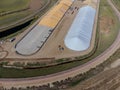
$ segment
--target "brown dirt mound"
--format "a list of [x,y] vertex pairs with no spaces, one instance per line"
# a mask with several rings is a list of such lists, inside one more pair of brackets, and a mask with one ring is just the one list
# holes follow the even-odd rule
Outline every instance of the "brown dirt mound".
[[111,27],[114,23],[113,19],[112,19],[109,17],[100,17],[100,28],[101,32],[105,33],[109,33],[111,28]]

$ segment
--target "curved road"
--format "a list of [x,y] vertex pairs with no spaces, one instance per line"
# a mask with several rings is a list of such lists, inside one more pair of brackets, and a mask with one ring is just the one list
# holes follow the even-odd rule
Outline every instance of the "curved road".
[[[3,30],[10,27],[15,27],[13,26],[20,24],[18,23],[23,23],[23,21],[26,21],[30,19],[38,13],[46,8],[51,1],[49,0],[48,0],[46,4],[41,8],[34,13],[22,19],[12,23],[11,24],[0,27],[0,30],[4,29]],[[2,32],[2,31],[1,30],[1,32]]]
[[[0,79],[0,86],[4,86],[5,88],[18,87],[16,88],[21,87],[31,86],[35,85],[36,86],[45,84],[50,83],[57,81],[63,80],[69,77],[72,77],[76,75],[87,71],[91,68],[93,68],[107,60],[113,53],[115,53],[116,50],[120,48],[120,31],[115,41],[107,50],[97,57],[89,62],[85,64],[72,69],[61,72],[58,73],[45,76],[35,77],[30,78],[14,79],[10,78],[12,79]],[[120,14],[119,12],[114,6],[110,0],[107,0],[115,12],[119,19],[120,21]]]

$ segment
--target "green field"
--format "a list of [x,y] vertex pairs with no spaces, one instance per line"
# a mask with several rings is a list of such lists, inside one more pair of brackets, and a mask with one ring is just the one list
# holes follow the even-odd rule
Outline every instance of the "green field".
[[[117,36],[120,28],[120,22],[112,9],[107,2],[107,0],[101,0],[100,7],[100,12],[99,16],[98,29],[100,32],[99,40],[100,38],[98,48],[96,54],[100,54],[102,52],[106,49],[113,43]],[[111,25],[107,24],[108,29],[109,27],[109,32],[107,33],[101,33],[102,30],[100,30],[100,21],[101,17],[107,18],[111,20],[113,20],[114,24],[109,24]]]
[[[0,17],[0,21],[3,21],[1,22],[0,22],[0,26],[6,26],[12,23],[13,22],[14,23],[16,21],[20,21],[18,24],[13,25],[4,29],[1,29],[0,31],[3,31],[8,29],[11,28],[18,26],[26,22],[27,21],[31,20],[32,18],[33,20],[30,25],[29,25],[25,27],[21,30],[16,32],[17,33],[14,33],[2,38],[0,38],[2,40],[6,40],[6,39],[14,37],[19,34],[25,30],[31,25],[39,18],[47,12],[58,0],[51,0],[49,4],[50,5],[46,5],[48,6],[46,7],[41,11],[37,12],[39,13],[34,13],[30,11],[25,11],[12,14],[4,16],[1,18]],[[33,17],[26,19],[26,21],[21,21],[19,20],[23,19],[23,18],[28,16],[29,15],[31,14],[34,14]],[[44,4],[48,2],[48,0],[44,0],[43,4],[44,2]],[[19,18],[18,16],[19,13]]]
[[[34,17],[36,17],[34,16],[39,14],[37,13],[35,12],[39,9],[33,10],[31,9],[34,7],[30,7],[30,4],[31,0],[8,0],[10,1],[6,0],[1,0],[0,3],[0,32],[5,31],[8,29],[9,29],[22,24]],[[46,3],[47,1],[48,3],[48,0],[44,0],[42,1],[43,7]],[[19,22],[21,23],[13,24],[17,22]],[[28,20],[27,16],[28,17],[30,18]],[[47,10],[49,7],[48,5]],[[31,14],[31,17],[28,16],[30,16]],[[26,20],[23,20],[24,19]]]
[[113,43],[116,38],[116,37],[118,34],[120,26],[120,22],[119,22],[117,17],[114,13],[112,9],[108,4],[106,0],[101,0],[100,7],[99,17],[101,17],[101,16],[106,17],[107,17],[111,18],[114,22],[114,24],[110,26],[110,31],[108,35],[106,37],[106,33],[101,33],[100,26],[100,18],[99,18],[98,23],[97,32],[99,33],[97,33],[99,37],[99,41],[98,46],[95,53],[90,57],[83,60],[82,60],[75,62],[65,64],[52,67],[39,69],[25,69],[21,70],[17,69],[10,69],[2,68],[1,66],[0,71],[0,77],[3,78],[10,78],[10,77],[14,78],[18,78],[29,77],[38,76],[50,74],[62,71],[73,68],[74,67],[78,66],[87,62],[94,58],[100,54],[105,50]]
[[[3,21],[1,22],[0,22],[0,26],[4,25],[4,26],[16,21],[17,21],[24,18],[30,14],[31,14],[31,12],[26,11],[22,12],[16,13],[8,15],[7,15],[0,17],[0,21]],[[19,14],[19,15],[18,16],[18,14]]]
[[[11,12],[24,9],[29,7],[30,0],[1,0],[0,3],[0,14],[4,13]],[[18,21],[22,19],[31,14],[33,13],[27,10],[25,11],[19,12],[8,14],[1,16],[0,17],[0,27],[5,27],[10,24]],[[1,29],[0,31],[5,31]]]
[[112,0],[114,4],[115,4],[119,11],[120,11],[120,0]]
[[23,9],[28,7],[29,5],[30,0],[0,0],[0,12],[14,11],[17,10]]

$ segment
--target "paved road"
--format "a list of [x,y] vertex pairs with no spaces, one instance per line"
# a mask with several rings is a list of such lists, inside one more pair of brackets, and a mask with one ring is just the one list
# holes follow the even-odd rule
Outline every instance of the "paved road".
[[[0,79],[0,85],[2,85],[7,88],[9,88],[13,86],[16,87],[23,87],[37,85],[35,86],[39,85],[43,85],[44,84],[53,82],[63,80],[69,77],[72,77],[80,73],[86,72],[87,71],[91,68],[93,68],[107,60],[113,53],[115,53],[116,50],[120,48],[120,31],[115,41],[107,50],[97,57],[89,62],[85,64],[72,69],[61,72],[58,73],[45,76],[35,77],[30,78],[14,79],[10,78],[12,79]],[[112,1],[108,0],[109,3],[115,12],[119,19],[120,21],[120,14],[119,12],[114,6],[111,2]]]

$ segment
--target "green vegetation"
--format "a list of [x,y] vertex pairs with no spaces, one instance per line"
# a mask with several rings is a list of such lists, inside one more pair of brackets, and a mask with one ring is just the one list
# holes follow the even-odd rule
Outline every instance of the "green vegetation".
[[120,59],[120,49],[119,49],[110,57],[109,58],[109,59],[104,62],[96,67],[91,69],[87,72],[83,74],[77,75],[75,78],[78,76],[78,78],[77,79],[73,79],[74,81],[75,82],[71,82],[70,87],[72,86],[72,87],[77,85],[84,80],[89,79],[89,78],[94,76],[105,70],[105,68],[110,66],[111,64],[112,63],[117,60]]
[[28,7],[29,5],[30,0],[0,0],[0,12],[14,11],[17,10],[23,9]]
[[[8,15],[7,15],[0,17],[0,21],[3,21],[1,22],[0,22],[0,26],[10,25],[9,24],[11,23],[22,19],[32,13],[29,11],[30,12],[26,11],[23,11],[25,12],[20,12]],[[18,15],[19,15],[19,16],[18,17]]]
[[119,11],[120,11],[120,0],[112,0],[114,4],[115,4]]
[[[0,15],[3,13],[15,11],[27,8],[29,7],[29,4],[30,0],[8,0],[10,1],[6,0],[1,0],[0,3]],[[25,11],[19,12],[10,14],[6,15],[8,14],[1,16],[0,17],[0,22],[1,20],[0,25],[1,26],[5,26],[12,23],[17,21],[23,18],[24,18],[32,13],[33,12],[31,12],[27,10]]]
[[[101,0],[101,3],[100,3],[100,14],[99,14],[98,29],[100,32],[99,38],[100,40],[99,41],[98,47],[97,50],[95,54],[97,55],[103,52],[103,51],[106,50],[114,41],[115,40],[118,34],[119,31],[119,28],[120,28],[120,23],[114,12],[111,7],[109,6],[109,4],[107,3],[107,0]],[[100,24],[100,20],[103,19],[103,22],[102,22],[103,24]],[[100,26],[106,24],[103,28],[101,28],[102,26]],[[105,28],[105,29],[108,29],[108,31],[107,30],[101,30]],[[103,23],[103,22],[106,22],[106,23]],[[111,22],[110,25],[109,22]],[[105,18],[107,18],[105,19]],[[106,20],[106,19],[108,19]]]
[[[40,11],[36,13],[37,12],[33,13],[31,13],[33,12],[29,10],[29,11],[18,12],[13,14],[2,16],[2,18],[0,18],[0,22],[1,20],[0,25],[0,26],[4,26],[6,27],[5,28],[0,30],[0,31],[4,31],[11,28],[18,26],[27,22],[31,20],[32,20],[31,24],[20,30],[15,33],[12,34],[2,38],[0,38],[1,39],[3,40],[6,39],[16,36],[18,34],[19,34],[25,30],[37,20],[39,19],[37,18],[39,18],[47,12],[58,0],[53,0],[51,1],[50,2],[48,6],[47,4],[47,8],[46,6],[43,10],[40,10]],[[14,26],[14,24],[9,26],[9,23],[10,24],[16,22],[16,21],[20,21],[20,22],[15,24]],[[25,19],[24,17],[28,17],[26,16],[30,15],[33,14],[33,16]],[[44,4],[47,3],[48,0],[44,0]],[[7,26],[8,24],[8,27],[5,26]],[[19,17],[18,15],[19,13]],[[23,19],[25,20],[22,20]]]
[[[19,34],[23,32],[27,29],[29,28],[29,26],[33,24],[36,20],[35,18],[31,18],[31,20],[27,21],[31,23],[27,26],[25,27],[24,27],[16,32],[5,37],[1,38],[0,39],[0,40],[4,40],[14,37]],[[25,21],[25,23],[26,23],[26,22]],[[23,24],[24,24],[24,23],[23,22]],[[19,26],[19,25],[18,24],[18,26]]]
[[[0,32],[3,31],[5,31],[6,30],[22,24],[30,20],[32,20],[30,19],[36,17],[37,14],[38,16],[40,12],[38,9],[36,10],[32,10],[33,7],[31,6],[30,8],[30,4],[31,0],[9,0],[11,1],[5,0],[1,0],[0,5],[0,22],[1,20],[0,25],[0,29],[1,27]],[[47,4],[45,3],[49,0],[43,0],[43,4]],[[44,13],[47,11],[45,10],[49,8],[49,6],[45,9]],[[38,11],[39,11],[39,12],[35,12]]]
[[[100,32],[98,33],[99,37],[99,41],[98,46],[95,53],[90,57],[85,59],[80,60],[75,62],[64,64],[56,66],[44,68],[38,69],[25,69],[21,70],[17,69],[12,69],[2,68],[1,66],[0,71],[0,77],[3,78],[3,77],[6,78],[12,77],[14,78],[18,77],[17,78],[29,77],[38,76],[50,74],[62,71],[73,68],[74,67],[78,66],[85,63],[89,61],[97,56],[105,50],[113,43],[116,38],[117,34],[118,35],[120,23],[118,20],[118,19],[115,15],[112,9],[108,4],[106,0],[101,0],[100,6],[100,10],[98,23],[98,27],[97,32]],[[101,17],[108,17],[113,20],[114,24],[110,25],[108,25],[110,29],[108,30],[110,30],[109,33],[102,33],[100,27],[101,27],[100,24]],[[61,60],[57,62],[62,62]]]
[[[83,81],[89,79],[89,78],[94,76],[105,70],[106,67],[109,67],[110,64],[116,60],[120,58],[119,54],[120,56],[120,49],[118,49],[108,60],[99,65],[94,68],[93,68],[86,72],[81,74],[79,74],[73,77],[69,77],[64,80],[58,81],[52,83],[53,85],[53,87],[50,87],[50,84],[48,84],[40,86],[30,86],[32,87],[28,86],[27,86],[24,88],[21,87],[22,89],[27,90],[32,90],[30,89],[35,90],[37,87],[37,89],[40,88],[38,89],[43,90],[44,87],[46,90],[65,90],[66,89],[77,85]],[[14,87],[12,87],[10,90],[17,89]]]

